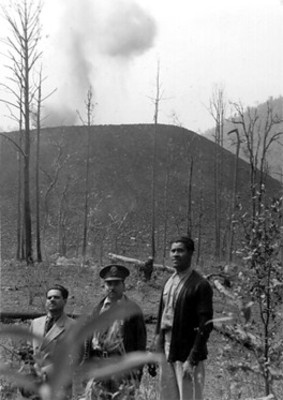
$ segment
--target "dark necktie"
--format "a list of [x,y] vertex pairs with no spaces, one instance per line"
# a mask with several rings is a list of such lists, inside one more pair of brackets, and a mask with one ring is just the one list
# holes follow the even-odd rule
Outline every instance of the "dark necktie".
[[52,327],[54,323],[54,318],[52,317],[47,317],[45,325],[45,328],[44,335],[48,334],[47,333]]

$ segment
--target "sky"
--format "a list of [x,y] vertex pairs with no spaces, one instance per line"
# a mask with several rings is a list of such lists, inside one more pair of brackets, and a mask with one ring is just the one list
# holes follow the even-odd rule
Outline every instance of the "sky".
[[[153,123],[157,68],[159,63],[161,96],[158,119],[159,123],[176,124],[201,134],[213,126],[213,119],[208,111],[210,99],[216,87],[222,87],[227,101],[240,101],[245,106],[252,106],[264,102],[271,96],[275,98],[283,94],[283,0],[174,0],[45,0],[41,14],[43,56],[41,61],[45,80],[42,88],[46,95],[56,89],[55,93],[44,102],[45,126],[80,124],[86,119],[85,103],[89,87],[93,89],[95,106],[93,120],[95,124]],[[8,62],[5,44],[0,42],[0,74],[2,83],[10,73],[5,66]],[[4,130],[13,129],[13,122],[5,116],[8,110],[0,103],[0,128]],[[3,39],[9,34],[4,23],[0,23],[0,35]],[[5,98],[6,93],[2,91],[0,98]],[[1,0],[2,5],[10,1]]]

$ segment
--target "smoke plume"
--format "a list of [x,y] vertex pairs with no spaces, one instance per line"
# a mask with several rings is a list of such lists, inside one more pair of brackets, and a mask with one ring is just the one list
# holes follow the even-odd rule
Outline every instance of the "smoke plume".
[[100,45],[100,50],[104,53],[110,56],[115,57],[130,58],[142,54],[152,47],[156,33],[156,24],[152,17],[137,4],[138,3],[123,1],[116,1],[109,12],[101,26],[102,31]]
[[[61,120],[73,122],[77,115],[76,110],[83,109],[88,89],[93,86],[95,92],[95,84],[98,75],[102,75],[101,71],[107,63],[107,59],[112,60],[113,75],[118,73],[120,62],[129,64],[134,58],[143,54],[153,46],[157,31],[155,20],[140,6],[133,0],[64,0],[64,7],[61,12],[58,29],[52,37],[52,53],[49,57],[49,65],[51,59],[51,75],[52,81],[56,82],[56,99],[51,97],[52,108],[56,110],[56,122],[52,120],[52,110],[47,108],[48,124],[53,126],[58,120],[58,115],[67,111],[67,119],[62,115]],[[73,108],[74,118],[70,118],[70,112]],[[115,66],[115,59],[118,64]]]

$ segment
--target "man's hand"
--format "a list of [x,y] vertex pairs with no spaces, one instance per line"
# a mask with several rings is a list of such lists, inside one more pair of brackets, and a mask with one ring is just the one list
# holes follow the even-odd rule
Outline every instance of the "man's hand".
[[154,338],[149,350],[152,352],[161,352],[165,351],[163,349],[162,339],[160,334],[156,334]]
[[195,367],[196,366],[192,366],[189,360],[188,360],[183,363],[183,377],[186,378],[192,379],[193,375],[194,375]]
[[31,345],[29,344],[23,344],[18,351],[18,354],[24,362],[26,364],[33,365],[34,363],[33,354],[33,350]]
[[192,351],[189,356],[188,359],[189,362],[192,367],[194,367],[198,365],[199,359],[198,354],[196,352]]

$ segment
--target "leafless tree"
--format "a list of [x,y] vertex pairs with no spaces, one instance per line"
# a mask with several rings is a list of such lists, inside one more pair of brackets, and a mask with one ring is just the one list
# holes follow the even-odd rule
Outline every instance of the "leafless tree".
[[127,211],[124,215],[120,215],[119,213],[109,213],[108,215],[110,219],[111,222],[108,228],[109,229],[112,231],[113,229],[114,231],[114,237],[115,249],[116,253],[119,253],[118,245],[118,241],[121,234],[122,228],[124,229],[125,223],[129,214]]
[[[17,260],[21,260],[25,259],[24,236],[24,222],[22,209],[23,205],[22,199],[23,195],[23,186],[22,188],[23,174],[22,168],[23,160],[23,154],[19,151],[17,152],[18,174],[18,178],[17,201],[17,245],[16,256]],[[23,134],[23,123],[22,102],[20,103],[19,124],[19,136],[18,145],[22,150]],[[21,92],[19,97],[22,98]]]
[[[8,133],[1,133],[0,135],[9,141],[15,148],[17,152],[17,165],[18,169],[17,176],[17,184],[18,182],[17,191],[17,231],[16,238],[17,236],[16,259],[21,260],[25,259],[24,236],[24,229],[23,206],[23,159],[25,155],[23,148],[23,87],[20,81],[17,86],[19,93],[17,98],[17,102],[16,106],[17,112],[15,112],[14,107],[11,106],[10,102],[4,99],[0,99],[1,102],[5,103],[8,111],[7,117],[17,124],[19,128],[18,136],[15,140],[8,136]],[[0,84],[1,87],[10,91],[10,86],[8,89],[6,84]]]
[[187,235],[191,237],[192,237],[193,233],[193,204],[192,200],[193,196],[193,187],[192,182],[193,182],[194,160],[194,141],[196,137],[194,134],[193,136],[189,137],[186,150],[188,157],[188,178],[187,185],[188,189],[187,202]]
[[35,169],[35,192],[36,214],[36,247],[37,261],[40,262],[42,261],[41,243],[40,226],[40,183],[39,179],[40,163],[40,143],[41,123],[42,125],[41,117],[41,113],[44,101],[51,96],[54,92],[54,90],[44,97],[42,95],[42,87],[44,80],[42,73],[42,68],[41,66],[38,76],[38,82],[35,100],[35,109],[33,113],[34,121],[36,129],[36,151],[35,158],[36,162]]
[[45,241],[47,223],[50,216],[49,213],[49,197],[51,192],[52,192],[58,181],[59,175],[65,164],[68,158],[68,156],[64,156],[63,144],[60,142],[54,142],[53,144],[56,148],[58,153],[57,154],[56,160],[54,162],[55,171],[52,175],[46,171],[42,169],[41,170],[45,175],[48,179],[49,183],[44,194],[44,206],[45,216],[43,226],[43,238]]
[[153,120],[154,120],[153,143],[153,147],[152,170],[152,210],[151,233],[151,249],[153,261],[155,259],[156,251],[156,241],[155,237],[156,223],[156,168],[157,140],[158,121],[159,109],[160,102],[162,98],[160,79],[160,63],[159,60],[157,64],[156,85],[156,94],[154,100],[154,115]]
[[215,183],[214,187],[215,219],[215,255],[216,259],[220,259],[221,255],[221,212],[222,206],[221,197],[222,189],[223,181],[222,183],[223,163],[222,157],[223,153],[223,136],[224,124],[226,109],[226,102],[224,92],[224,88],[219,86],[220,87],[215,87],[210,101],[209,111],[215,122],[215,168],[214,175]]
[[16,116],[8,105],[9,117],[14,121],[16,121],[19,127],[19,131],[18,138],[13,139],[9,137],[7,133],[0,133],[0,136],[4,138],[13,145],[17,152],[17,159],[18,173],[17,180],[18,184],[17,191],[17,237],[16,260],[21,260],[25,259],[25,254],[24,239],[25,235],[24,230],[23,205],[22,199],[23,197],[23,190],[22,186],[23,176],[23,170],[22,165],[25,154],[23,150],[23,128],[22,130],[23,123],[22,104],[19,104],[20,110],[19,116]]
[[201,250],[202,232],[202,222],[204,210],[203,201],[203,191],[201,187],[200,194],[199,208],[198,225],[198,235],[197,248],[196,264],[199,265],[201,257]]
[[228,245],[227,254],[227,260],[228,262],[232,262],[233,257],[234,237],[235,231],[234,220],[237,203],[238,183],[238,168],[241,140],[238,128],[231,130],[226,134],[229,135],[235,132],[236,136],[236,154],[234,172],[233,182],[232,203],[230,211],[229,220]]
[[41,245],[40,226],[40,194],[39,181],[40,147],[40,141],[41,119],[41,114],[42,92],[42,71],[40,71],[39,80],[38,91],[37,102],[36,125],[36,166],[35,170],[36,174],[36,227],[36,241],[37,259],[38,263],[42,261]]
[[166,161],[167,161],[166,168],[166,172],[164,190],[164,217],[163,215],[164,221],[164,226],[163,245],[163,265],[165,265],[165,261],[167,252],[167,241],[168,221],[168,190],[171,166],[172,156],[172,142],[168,142],[167,146],[167,150]]
[[192,230],[192,223],[193,225],[192,216],[192,183],[193,173],[194,159],[195,158],[191,157],[189,170],[188,179],[188,198],[187,217],[187,235],[191,237],[193,233]]
[[66,236],[66,219],[67,219],[65,210],[67,202],[67,194],[69,187],[69,180],[67,180],[66,184],[65,184],[59,200],[58,221],[58,252],[60,256],[66,256],[67,251]]
[[[268,152],[273,145],[278,143],[283,134],[280,128],[280,125],[283,121],[281,116],[274,111],[271,101],[267,101],[265,105],[265,112],[260,114],[258,109],[249,107],[245,109],[241,103],[232,103],[235,112],[234,116],[229,119],[239,130],[241,138],[243,153],[248,157],[250,169],[250,185],[251,199],[252,215],[255,219],[256,212],[260,212],[261,197],[265,189],[266,177],[268,170]],[[259,192],[259,196],[255,195]]]
[[[83,234],[82,251],[82,255],[84,260],[85,260],[87,248],[88,232],[88,224],[89,202],[90,190],[89,179],[90,165],[91,143],[91,127],[93,124],[93,117],[94,109],[95,105],[93,101],[93,91],[91,86],[87,93],[87,98],[85,102],[86,111],[87,117],[87,136],[86,159],[85,183],[85,191],[84,214]],[[83,123],[82,118],[80,117]]]
[[[11,30],[11,35],[7,37],[8,53],[10,64],[9,69],[11,73],[10,79],[15,88],[9,85],[5,86],[14,97],[16,99],[9,103],[11,107],[15,107],[18,111],[23,113],[24,141],[23,147],[24,159],[24,164],[23,168],[24,172],[24,211],[25,241],[25,256],[28,264],[32,263],[33,259],[32,248],[32,230],[31,217],[30,194],[30,125],[31,107],[35,93],[35,89],[31,83],[31,77],[37,62],[41,55],[39,48],[40,33],[41,29],[40,22],[40,18],[42,7],[40,1],[37,5],[33,0],[28,3],[28,0],[18,1],[13,2],[12,12],[7,11],[7,9],[1,8]],[[22,90],[22,100],[21,97],[21,92],[18,90],[19,86]]]

